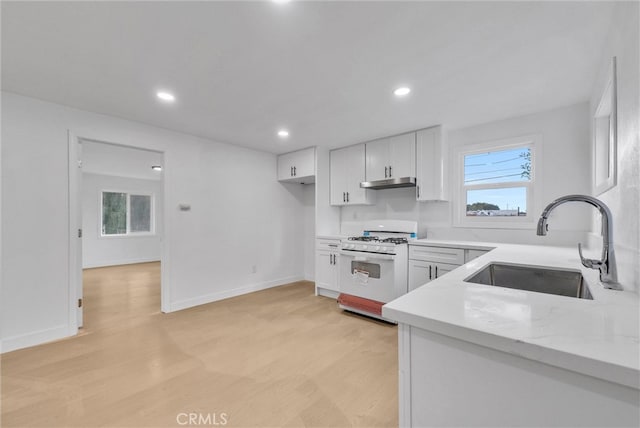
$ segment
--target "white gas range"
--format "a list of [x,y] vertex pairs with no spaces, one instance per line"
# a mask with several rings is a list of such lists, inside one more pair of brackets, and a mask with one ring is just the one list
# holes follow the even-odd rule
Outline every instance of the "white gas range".
[[381,314],[382,305],[406,293],[408,289],[408,240],[417,239],[417,222],[394,220],[383,220],[379,221],[369,221],[364,224],[362,235],[350,237],[341,241],[340,248],[339,296],[338,301],[340,308],[384,320]]

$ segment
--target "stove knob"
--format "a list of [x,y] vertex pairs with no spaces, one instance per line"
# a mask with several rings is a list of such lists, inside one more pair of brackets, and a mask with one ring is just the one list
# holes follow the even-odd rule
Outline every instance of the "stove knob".
[[386,247],[382,247],[381,250],[383,252],[388,252],[389,249]]
[[[376,246],[375,249],[375,251],[380,251],[381,247],[380,246]],[[383,250],[384,252],[384,249]]]
[[367,250],[368,246],[367,248],[367,245],[362,245],[362,250]]

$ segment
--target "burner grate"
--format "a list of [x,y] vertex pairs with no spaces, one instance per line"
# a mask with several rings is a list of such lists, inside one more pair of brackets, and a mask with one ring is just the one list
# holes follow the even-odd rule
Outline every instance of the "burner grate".
[[380,241],[384,243],[400,244],[404,244],[408,243],[408,242],[407,238],[386,238]]
[[369,242],[372,241],[379,241],[380,239],[376,236],[356,236],[354,237],[349,237],[348,240],[359,241]]

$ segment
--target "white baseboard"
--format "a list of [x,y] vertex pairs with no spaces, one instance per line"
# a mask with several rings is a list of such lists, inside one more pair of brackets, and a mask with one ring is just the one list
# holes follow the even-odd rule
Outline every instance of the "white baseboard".
[[327,298],[337,299],[340,293],[340,292],[332,290],[325,289],[320,287],[316,287],[316,293],[318,296],[329,297]]
[[170,302],[170,312],[181,310],[230,298],[282,285],[298,281],[304,280],[304,276],[292,276],[284,278],[252,284],[228,290],[225,290],[216,292],[194,298],[186,299],[174,302]]
[[3,353],[25,348],[42,344],[48,342],[61,339],[70,336],[69,331],[69,326],[65,324],[33,332],[27,333],[23,335],[18,335],[5,338],[0,342],[0,353]]
[[154,258],[142,258],[138,259],[115,260],[105,261],[83,263],[83,269],[114,266],[121,265],[133,264],[142,263],[157,262],[161,260]]

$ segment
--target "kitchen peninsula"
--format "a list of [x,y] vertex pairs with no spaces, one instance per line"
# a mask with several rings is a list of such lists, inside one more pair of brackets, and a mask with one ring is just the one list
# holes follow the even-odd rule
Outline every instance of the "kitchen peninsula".
[[[640,378],[638,318],[638,302],[636,293],[604,289],[598,281],[598,271],[582,268],[576,248],[497,244],[486,244],[494,249],[445,275],[385,305],[382,315],[399,322],[399,346],[400,426],[614,426],[639,426]],[[521,265],[533,265],[580,272],[594,299],[581,299],[471,283],[464,281],[488,264],[497,262]],[[418,240],[413,245],[447,245],[464,249],[464,244]]]

